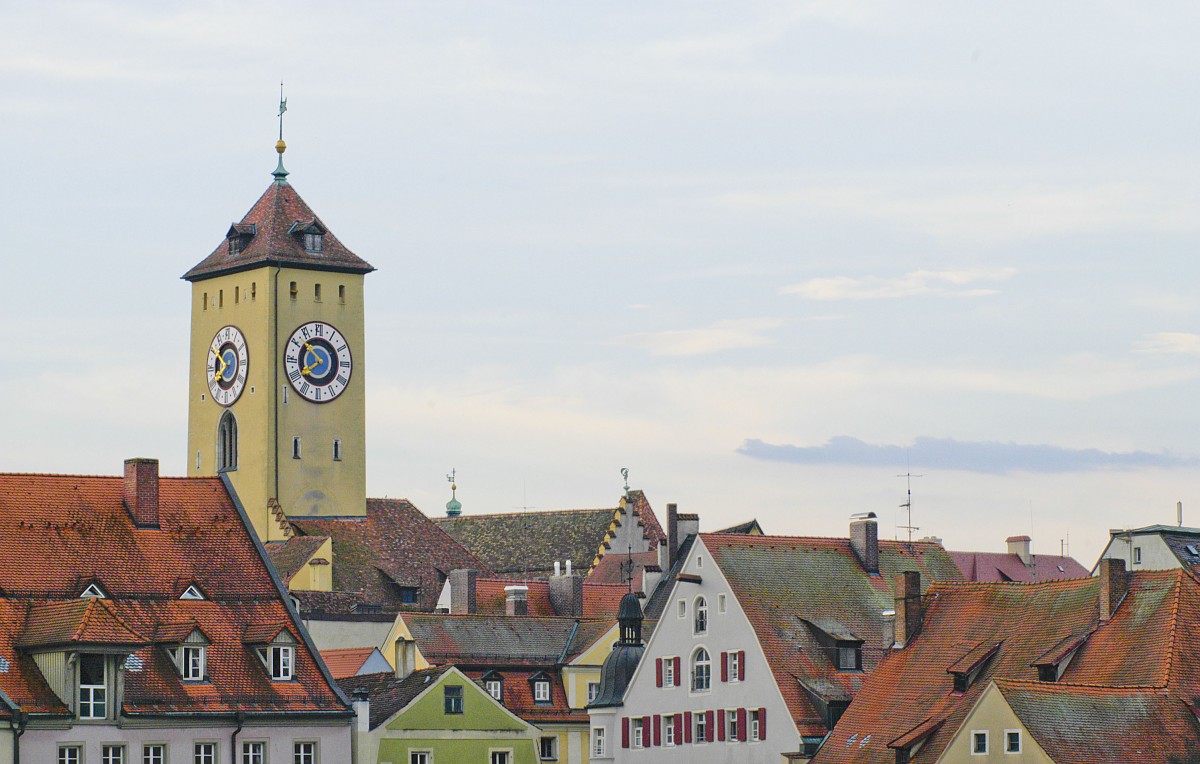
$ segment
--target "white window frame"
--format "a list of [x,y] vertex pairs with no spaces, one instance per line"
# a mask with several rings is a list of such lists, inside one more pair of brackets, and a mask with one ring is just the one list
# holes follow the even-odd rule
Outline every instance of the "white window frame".
[[588,705],[595,701],[595,699],[599,697],[601,683],[597,681],[589,681],[587,684],[587,697]]
[[57,753],[57,764],[83,764],[83,745],[78,743],[58,744]]
[[199,682],[204,680],[206,673],[206,647],[198,644],[185,644],[180,647],[179,653],[180,657],[179,666],[182,679],[189,682]]
[[508,748],[506,749],[489,749],[489,764],[513,764],[513,749]]
[[728,682],[739,682],[740,664],[739,651],[735,650],[728,652],[728,657],[727,662],[728,666],[727,670]]
[[692,713],[693,721],[693,744],[705,744],[708,742],[707,737],[707,715],[705,711],[701,711]]
[[241,755],[239,759],[239,764],[267,764],[267,742],[262,740],[243,740],[241,743]]
[[[77,662],[77,718],[87,720],[106,719],[108,715],[109,660],[106,655],[91,653],[80,653]],[[85,656],[95,656],[100,659],[103,670],[102,684],[82,684],[82,662]],[[97,705],[100,710],[99,715],[95,713]],[[85,706],[88,712],[84,714]]]
[[142,749],[142,764],[166,764],[166,757],[167,745],[164,743],[144,743]]
[[750,742],[756,742],[760,741],[760,711],[757,709],[752,709],[747,711],[748,726],[747,739]]
[[263,655],[270,678],[274,681],[289,681],[295,679],[295,653],[294,646],[289,644],[273,644],[267,646]]
[[725,711],[726,743],[736,743],[740,742],[738,732],[737,713],[736,709],[728,709]]
[[212,741],[198,741],[193,744],[193,764],[217,764],[219,752],[219,743]]
[[[1006,729],[1004,732],[1004,752],[1007,754],[1019,754],[1023,752],[1023,737],[1022,730],[1018,729]],[[1010,746],[1010,735],[1016,734],[1016,739],[1017,745],[1014,751]]]
[[101,745],[101,749],[100,764],[126,764],[127,760],[126,754],[127,748],[125,744],[121,743],[107,743]]
[[674,665],[675,657],[667,657],[663,659],[663,687],[673,687],[676,683]]
[[678,608],[678,619],[687,619],[687,603],[685,599],[680,599],[677,606]]
[[631,730],[631,747],[635,749],[641,749],[645,747],[644,742],[644,727],[642,717],[634,717],[630,718]]
[[724,593],[718,593],[717,598],[717,608],[719,613],[724,614],[727,610],[727,595]]
[[699,595],[694,599],[693,636],[703,636],[708,634],[708,608],[706,599],[703,595]]
[[592,744],[591,749],[593,758],[602,758],[606,756],[607,750],[606,729],[601,727],[594,727],[592,730]]
[[547,703],[551,701],[551,692],[550,681],[547,679],[539,679],[534,681],[534,698],[535,702],[543,703]]
[[501,680],[496,678],[492,678],[485,680],[485,691],[497,701],[502,701],[503,691],[503,685]]
[[[559,760],[559,748],[557,735],[544,735],[539,738],[538,751],[540,761],[555,761]],[[548,740],[550,749],[548,756],[545,752],[545,745]]]
[[[293,745],[293,764],[318,764],[319,758],[319,747],[317,741],[295,741]],[[308,747],[306,750],[301,747]]]
[[416,751],[410,750],[409,755],[409,764],[433,764],[433,753],[429,750],[422,750]]
[[[980,756],[987,755],[990,749],[989,731],[985,730],[972,730],[969,740],[971,755],[976,756]],[[977,750],[977,742],[978,736],[982,736],[983,744],[983,750]]]
[[1142,560],[1142,549],[1139,545],[1139,547],[1133,547],[1133,564],[1141,564]]
[[[689,690],[694,693],[706,693],[712,690],[712,663],[711,654],[701,645],[693,651],[689,661]],[[703,669],[703,683],[699,682],[701,669]]]
[[672,747],[676,745],[675,736],[675,727],[674,723],[675,719],[675,714],[662,716],[663,732],[663,745],[666,747]]

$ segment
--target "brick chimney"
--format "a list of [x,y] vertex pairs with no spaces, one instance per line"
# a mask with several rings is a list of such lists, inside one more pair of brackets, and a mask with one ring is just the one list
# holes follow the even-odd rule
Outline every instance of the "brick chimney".
[[132,458],[124,461],[124,504],[131,514],[136,526],[140,528],[159,528],[159,487],[158,483],[159,463],[157,459],[141,458]]
[[676,503],[667,503],[667,510],[668,566],[663,570],[669,570],[676,560],[678,556],[679,541],[678,534],[678,512]]
[[506,603],[506,614],[509,616],[523,616],[528,615],[528,587],[523,585],[513,585],[505,587]]
[[868,512],[865,516],[855,515],[850,527],[850,544],[864,571],[870,575],[879,575],[879,549],[877,531],[877,524],[874,512]]
[[1107,622],[1113,616],[1128,592],[1129,588],[1129,575],[1126,571],[1124,560],[1116,558],[1103,558],[1100,562],[1099,570],[1100,588],[1099,598],[1100,622]]
[[915,571],[906,571],[896,574],[895,583],[895,603],[894,624],[895,642],[894,647],[902,648],[918,635],[922,621],[922,604],[920,574]]
[[1031,566],[1032,562],[1031,555],[1031,538],[1025,534],[1018,536],[1011,536],[1006,539],[1008,554],[1018,556],[1022,563],[1027,567]]
[[556,575],[549,580],[549,593],[550,601],[556,615],[563,617],[571,617],[578,618],[583,616],[583,577],[578,575]]
[[475,570],[464,569],[452,570],[449,577],[450,585],[450,613],[458,615],[467,614],[473,614],[477,612],[476,588],[477,574]]

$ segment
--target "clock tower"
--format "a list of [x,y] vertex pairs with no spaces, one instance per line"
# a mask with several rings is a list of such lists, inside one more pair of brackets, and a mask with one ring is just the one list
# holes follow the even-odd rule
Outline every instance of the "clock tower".
[[240,221],[232,224],[217,249],[181,277],[192,284],[189,390],[188,475],[205,476],[226,472],[263,542],[285,537],[281,517],[358,516],[365,515],[364,275],[375,269],[346,248],[311,210],[288,181],[282,160],[285,144],[281,139],[276,146],[279,157],[272,184]]

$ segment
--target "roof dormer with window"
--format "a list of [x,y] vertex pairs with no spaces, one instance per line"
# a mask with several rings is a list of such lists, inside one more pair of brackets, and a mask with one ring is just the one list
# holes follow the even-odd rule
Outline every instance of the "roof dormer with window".
[[233,223],[226,235],[229,257],[240,255],[246,248],[257,232],[257,226],[253,223]]
[[864,641],[836,620],[825,618],[800,618],[807,626],[820,647],[837,671],[862,671],[862,648]]
[[957,693],[963,693],[968,690],[985,670],[999,651],[1004,642],[989,643],[981,642],[965,654],[947,669],[947,673],[953,674],[953,691]]
[[193,622],[173,624],[164,624],[158,627],[155,636],[155,642],[162,646],[183,682],[201,682],[207,680],[207,648],[211,645],[211,641],[199,626]]
[[328,230],[315,218],[308,221],[296,221],[291,227],[289,232],[300,240],[305,252],[311,254],[321,254],[324,249],[324,236]]
[[274,625],[252,626],[245,635],[244,642],[251,647],[273,681],[291,681],[295,679],[295,659],[298,640],[282,625]]

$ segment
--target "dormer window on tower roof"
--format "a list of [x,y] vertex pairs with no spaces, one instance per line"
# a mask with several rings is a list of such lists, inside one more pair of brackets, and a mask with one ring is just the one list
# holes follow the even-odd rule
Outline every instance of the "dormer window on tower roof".
[[305,222],[297,221],[292,225],[289,232],[299,237],[306,253],[323,253],[323,237],[327,230],[315,219]]
[[256,224],[250,223],[234,223],[227,233],[228,252],[231,257],[240,254],[248,245],[258,230]]

